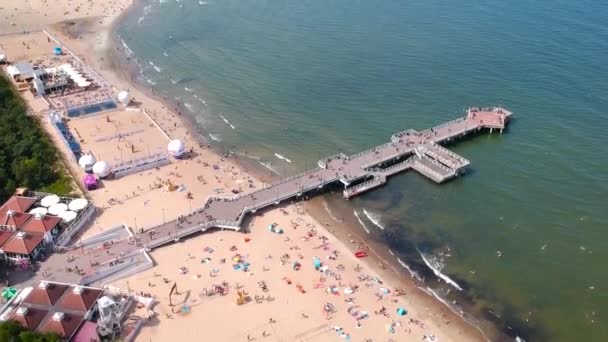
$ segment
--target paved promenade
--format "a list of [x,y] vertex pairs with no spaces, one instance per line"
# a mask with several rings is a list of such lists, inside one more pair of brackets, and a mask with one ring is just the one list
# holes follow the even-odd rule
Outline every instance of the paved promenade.
[[[470,108],[465,116],[423,131],[407,130],[393,135],[388,143],[373,148],[350,156],[339,154],[318,161],[318,167],[269,185],[251,193],[230,198],[210,197],[201,209],[179,218],[118,239],[109,235],[105,244],[97,242],[89,246],[71,250],[68,254],[74,256],[73,266],[77,266],[88,275],[101,272],[110,274],[111,268],[126,262],[145,261],[141,250],[148,250],[210,228],[222,228],[240,230],[242,221],[246,215],[289,199],[296,198],[312,192],[318,192],[330,185],[343,184],[345,199],[386,184],[389,176],[411,169],[415,170],[437,183],[443,182],[457,176],[469,165],[469,161],[438,144],[445,145],[468,134],[483,130],[502,131],[508,123],[512,113],[502,108]],[[124,265],[120,265],[120,271],[124,270]]]

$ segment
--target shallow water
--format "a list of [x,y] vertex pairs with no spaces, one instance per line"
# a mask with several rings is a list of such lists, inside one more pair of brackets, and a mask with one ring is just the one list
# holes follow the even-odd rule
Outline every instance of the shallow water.
[[[451,148],[473,162],[469,174],[439,187],[413,173],[391,178],[388,185],[349,202],[374,238],[384,239],[396,256],[409,265],[426,266],[416,249],[437,261],[440,272],[462,287],[478,314],[499,315],[520,334],[539,341],[608,340],[606,285],[608,281],[603,262],[608,256],[606,199],[608,192],[607,132],[608,84],[608,3],[588,0],[577,1],[477,0],[465,2],[380,0],[376,1],[317,0],[295,1],[209,0],[203,5],[194,0],[172,1],[147,1],[146,11],[139,9],[128,16],[118,32],[139,61],[146,81],[156,90],[183,103],[210,138],[228,148],[253,157],[279,173],[290,174],[314,166],[319,157],[339,152],[352,153],[387,141],[391,133],[408,128],[423,129],[461,115],[468,105],[504,105],[517,116],[506,134],[472,138]],[[444,282],[436,287],[461,292]],[[376,214],[370,221],[363,211]]]

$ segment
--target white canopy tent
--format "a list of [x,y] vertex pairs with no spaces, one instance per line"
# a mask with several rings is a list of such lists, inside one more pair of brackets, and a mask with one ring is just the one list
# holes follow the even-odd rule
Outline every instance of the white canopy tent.
[[50,195],[43,197],[40,204],[44,207],[49,207],[60,202],[60,200],[59,196],[55,195]]
[[68,210],[68,205],[64,203],[58,203],[49,207],[48,213],[52,215],[56,215],[57,216],[61,213]]
[[94,174],[101,178],[104,178],[108,176],[111,172],[111,168],[109,164],[107,162],[103,161],[100,161],[96,162],[92,169]]
[[77,213],[73,211],[71,211],[67,210],[69,211],[64,211],[58,214],[58,216],[62,218],[63,221],[67,223],[72,221],[77,217]]
[[96,161],[95,157],[91,154],[86,154],[82,156],[81,156],[78,162],[80,167],[86,171],[90,171],[96,162]]
[[77,212],[84,209],[88,204],[88,202],[86,199],[82,198],[78,198],[71,201],[68,205],[69,210],[72,211]]
[[178,139],[174,139],[169,142],[167,149],[168,149],[168,153],[172,156],[178,158],[185,152],[185,147],[184,143],[180,140]]
[[29,211],[29,213],[35,215],[37,214],[42,215],[46,215],[48,213],[48,209],[44,207],[38,207]]

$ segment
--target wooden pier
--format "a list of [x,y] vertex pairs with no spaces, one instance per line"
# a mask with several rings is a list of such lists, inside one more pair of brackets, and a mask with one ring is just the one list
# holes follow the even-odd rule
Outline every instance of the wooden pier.
[[393,135],[389,142],[350,156],[339,154],[320,160],[317,167],[299,174],[268,185],[251,193],[232,197],[209,197],[203,207],[177,220],[167,222],[142,232],[136,232],[132,237],[114,243],[109,247],[125,256],[131,254],[140,252],[142,248],[149,250],[167,243],[177,241],[186,236],[213,228],[240,230],[242,221],[247,215],[290,199],[296,199],[321,191],[330,186],[343,186],[343,197],[347,199],[386,184],[390,176],[412,169],[439,184],[459,175],[470,163],[467,159],[441,146],[447,144],[468,134],[485,130],[502,132],[508,123],[512,113],[502,108],[469,108],[465,116],[423,131],[407,130]]

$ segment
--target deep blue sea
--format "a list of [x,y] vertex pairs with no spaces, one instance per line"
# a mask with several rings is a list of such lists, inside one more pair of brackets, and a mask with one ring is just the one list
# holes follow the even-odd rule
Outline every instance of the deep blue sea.
[[[370,231],[369,238],[383,241],[403,261],[425,275],[429,286],[446,299],[470,302],[467,310],[480,317],[496,320],[502,330],[536,341],[608,341],[608,154],[608,1],[524,0],[423,0],[212,0],[146,1],[127,16],[117,31],[142,68],[141,80],[158,92],[182,104],[211,142],[250,157],[281,174],[292,174],[315,165],[319,157],[341,152],[353,153],[387,141],[392,133],[409,128],[423,129],[462,115],[467,106],[501,105],[514,112],[515,118],[505,135],[482,135],[450,147],[472,162],[467,175],[439,186],[412,172],[391,178],[389,185],[348,202],[348,212],[355,211]],[[429,266],[454,283],[439,282]],[[352,227],[366,234],[362,226]]]

